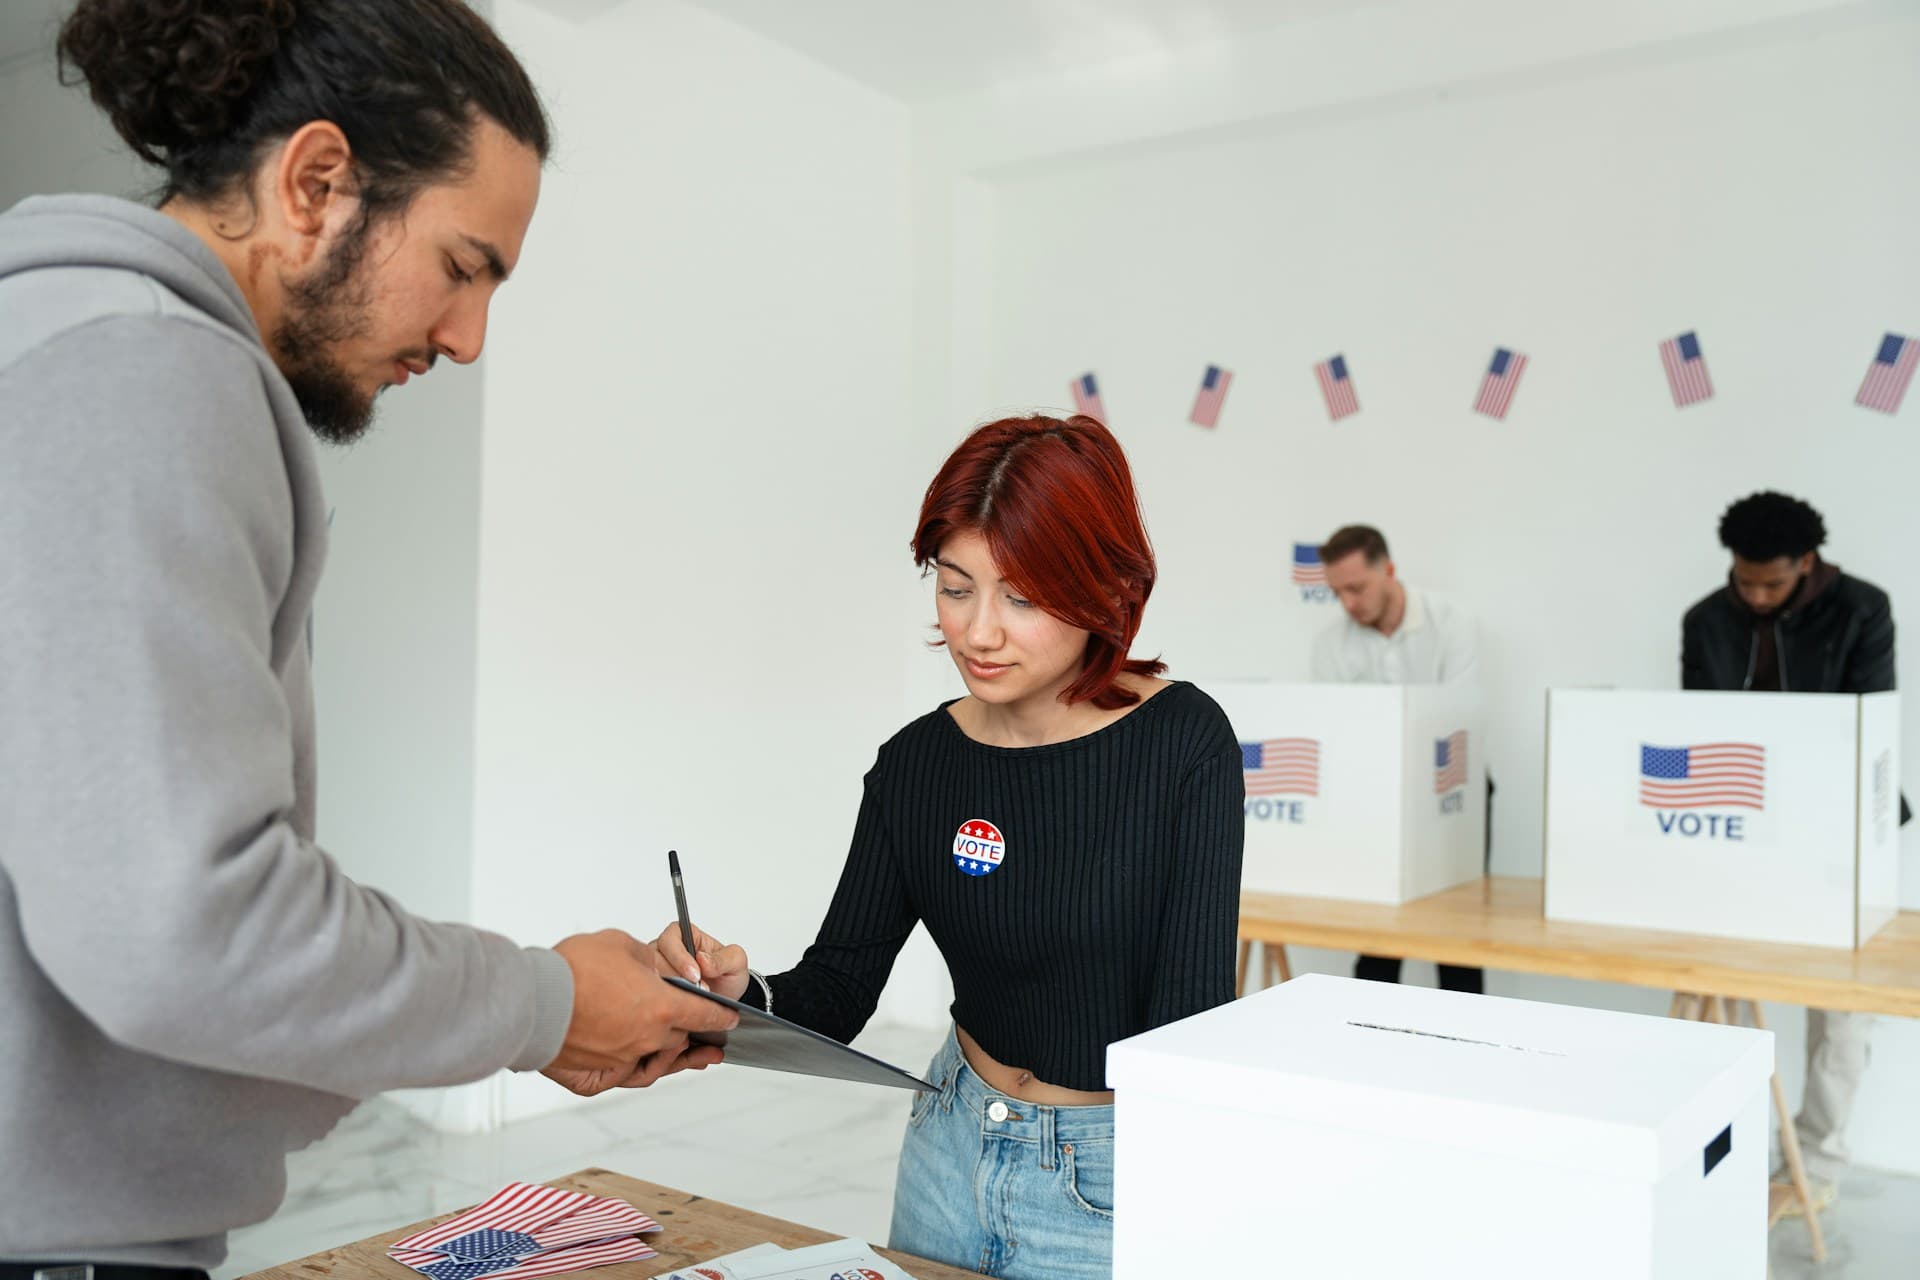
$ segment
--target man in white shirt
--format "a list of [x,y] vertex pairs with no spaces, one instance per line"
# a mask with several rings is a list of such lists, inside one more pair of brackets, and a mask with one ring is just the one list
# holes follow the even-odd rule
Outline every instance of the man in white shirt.
[[1474,619],[1453,601],[1399,581],[1383,535],[1371,526],[1353,525],[1338,530],[1320,549],[1327,580],[1347,615],[1319,634],[1313,652],[1313,679],[1317,682],[1392,684],[1459,683],[1475,679],[1477,640]]
[[[1329,625],[1316,639],[1312,657],[1312,677],[1315,682],[1374,684],[1462,683],[1476,679],[1477,634],[1473,617],[1453,601],[1400,582],[1383,535],[1370,525],[1350,525],[1337,530],[1319,550],[1326,578],[1347,616]],[[1400,980],[1400,959],[1362,955],[1356,963],[1355,978],[1392,982]],[[1439,965],[1441,987],[1478,993],[1484,990],[1484,973],[1478,968]],[[1490,833],[1492,782],[1488,781],[1489,828]]]

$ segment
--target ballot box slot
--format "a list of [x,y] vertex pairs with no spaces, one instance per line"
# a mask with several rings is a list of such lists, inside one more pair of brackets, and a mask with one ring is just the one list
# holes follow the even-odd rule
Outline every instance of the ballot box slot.
[[1560,1051],[1474,1038],[1418,1028],[1386,1025],[1368,1022],[1348,1021],[1346,1025],[1359,1029],[1386,1033],[1421,1037],[1451,1043],[1563,1058],[1569,1055]]

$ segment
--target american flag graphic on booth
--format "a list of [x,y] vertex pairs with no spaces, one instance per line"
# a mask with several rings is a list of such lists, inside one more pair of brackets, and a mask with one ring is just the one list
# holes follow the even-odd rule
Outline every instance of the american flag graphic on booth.
[[1356,390],[1343,355],[1337,355],[1316,365],[1314,371],[1328,409],[1330,420],[1336,422],[1359,411]]
[[1253,797],[1287,794],[1317,796],[1319,783],[1320,745],[1319,740],[1308,738],[1283,738],[1256,742],[1240,742],[1246,796]]
[[1300,586],[1325,586],[1327,582],[1324,565],[1322,563],[1318,544],[1306,544],[1294,543],[1293,547],[1292,582]]
[[1104,425],[1108,421],[1094,373],[1089,372],[1074,380],[1071,388],[1076,413],[1094,418]]
[[1217,365],[1208,365],[1190,415],[1190,421],[1197,425],[1210,428],[1216,427],[1233,374]]
[[1887,333],[1870,365],[1856,398],[1856,404],[1890,414],[1897,412],[1920,359],[1920,340]]
[[1527,356],[1504,348],[1496,348],[1485,375],[1474,405],[1474,411],[1502,420],[1506,417],[1521,375],[1527,364]]
[[1662,363],[1676,408],[1712,398],[1714,391],[1705,361],[1695,332],[1691,331],[1659,343]]
[[1760,744],[1725,742],[1673,747],[1643,744],[1641,748],[1640,801],[1643,806],[1664,809],[1739,808],[1765,809],[1765,748]]
[[1466,787],[1468,767],[1468,735],[1466,731],[1457,731],[1435,742],[1435,795]]

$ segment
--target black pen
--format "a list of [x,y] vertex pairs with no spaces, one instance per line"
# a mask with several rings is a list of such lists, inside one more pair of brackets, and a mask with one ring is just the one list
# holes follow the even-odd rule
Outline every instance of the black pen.
[[679,923],[683,944],[696,969],[696,981],[704,987],[704,981],[698,978],[698,961],[680,867],[676,850],[670,850],[668,855],[671,879],[673,886]]

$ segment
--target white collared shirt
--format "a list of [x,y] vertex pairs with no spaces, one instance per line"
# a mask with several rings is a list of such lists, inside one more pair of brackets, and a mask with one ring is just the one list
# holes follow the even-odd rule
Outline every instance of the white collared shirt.
[[1377,684],[1428,684],[1465,682],[1476,678],[1477,635],[1472,614],[1445,597],[1406,586],[1406,607],[1401,623],[1390,637],[1344,616],[1327,627],[1316,639],[1312,659],[1312,678],[1315,682]]

